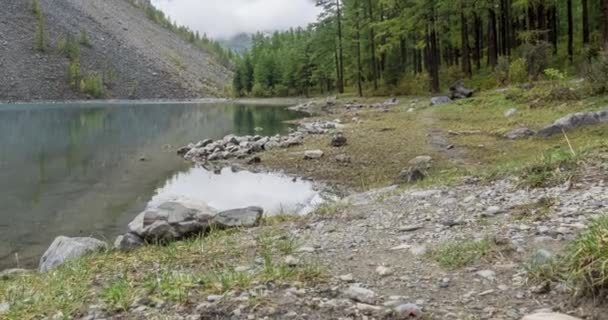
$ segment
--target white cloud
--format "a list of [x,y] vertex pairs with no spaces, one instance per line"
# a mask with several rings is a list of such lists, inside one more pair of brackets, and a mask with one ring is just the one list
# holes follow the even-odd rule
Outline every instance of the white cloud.
[[218,1],[202,0],[152,0],[153,4],[167,14],[172,19],[195,30],[215,38],[228,37],[241,32],[248,32],[282,30],[292,27],[303,26],[315,20],[319,12],[315,6],[313,0],[222,0]]

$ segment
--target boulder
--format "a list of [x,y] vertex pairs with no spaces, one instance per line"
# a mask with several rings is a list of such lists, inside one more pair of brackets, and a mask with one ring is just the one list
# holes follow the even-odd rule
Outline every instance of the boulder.
[[304,159],[307,160],[315,160],[319,159],[323,157],[324,153],[322,150],[309,150],[304,152]]
[[562,130],[566,131],[583,126],[595,125],[601,123],[608,122],[608,109],[596,112],[585,112],[570,114],[564,117],[557,120],[552,124],[542,129],[537,134],[542,137],[548,137],[562,132]]
[[219,213],[211,220],[211,224],[218,227],[223,228],[248,227],[253,227],[258,225],[263,215],[263,209],[259,207],[248,207],[246,208],[236,209],[224,211]]
[[117,237],[114,243],[114,248],[121,251],[127,252],[136,249],[144,244],[144,240],[137,235],[132,233],[127,233]]
[[534,131],[526,127],[520,127],[522,128],[517,128],[510,131],[504,135],[505,138],[513,140],[525,137],[527,137],[535,135]]
[[93,252],[102,250],[107,248],[107,244],[104,242],[93,238],[81,237],[72,238],[63,236],[60,236],[55,239],[51,245],[46,251],[40,260],[39,269],[40,272],[46,272],[63,264],[68,261],[85,255]]
[[184,199],[163,203],[157,207],[149,208],[137,216],[128,226],[129,232],[141,238],[142,240],[151,242],[160,241],[170,241],[183,238],[193,234],[204,232],[208,229],[210,221],[217,211],[203,203]]
[[346,145],[347,143],[347,139],[344,135],[343,133],[339,132],[335,134],[334,134],[331,140],[331,146],[336,147],[341,147]]
[[409,169],[404,170],[397,176],[396,181],[397,184],[407,184],[412,183],[423,180],[426,176],[425,175],[421,170],[413,168],[409,168]]
[[529,315],[526,316],[521,319],[523,320],[581,320],[581,319],[559,313],[548,313],[540,312],[542,313],[537,313]]
[[450,98],[453,100],[458,99],[471,98],[474,92],[475,91],[465,88],[463,80],[458,80],[460,81],[457,81],[449,87],[450,93]]
[[436,106],[446,104],[451,102],[451,101],[450,97],[446,96],[440,96],[436,97],[432,97],[431,100],[431,106]]
[[357,285],[352,285],[342,293],[347,297],[352,300],[359,302],[370,304],[374,304],[377,299],[377,295],[374,291],[361,287]]

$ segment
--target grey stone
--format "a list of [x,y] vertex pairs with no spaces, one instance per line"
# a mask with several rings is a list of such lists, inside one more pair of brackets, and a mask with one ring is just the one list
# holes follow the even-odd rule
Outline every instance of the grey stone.
[[115,241],[114,245],[114,249],[115,248],[121,251],[130,251],[143,245],[144,243],[143,239],[138,236],[138,235],[131,233],[126,233],[126,234],[118,236]]
[[306,160],[315,160],[319,159],[323,157],[324,153],[322,150],[307,150],[309,151],[305,151],[304,158]]
[[[192,234],[204,232],[208,229],[210,220],[216,213],[215,209],[211,208],[205,204],[197,201],[183,198],[177,200],[163,203],[156,207],[152,207],[139,214],[128,226],[129,232],[140,237],[144,241],[169,241],[186,237]],[[125,241],[124,237],[121,241]],[[126,239],[130,241],[134,239]]]
[[344,291],[344,295],[350,299],[356,301],[369,304],[374,304],[377,298],[377,294],[373,291],[356,285],[353,285]]
[[450,97],[446,96],[440,96],[436,97],[432,97],[431,100],[431,106],[436,106],[446,104],[451,102],[451,101]]
[[449,89],[450,91],[450,97],[452,100],[459,99],[469,98],[473,96],[474,92],[475,91],[465,88],[463,80],[459,80],[452,84]]
[[263,213],[263,209],[259,207],[246,207],[248,208],[235,209],[221,212],[211,219],[211,224],[215,225],[221,228],[248,227],[252,227],[258,225],[262,217]]
[[331,143],[330,143],[332,147],[342,147],[346,145],[347,143],[347,139],[344,135],[343,133],[339,132],[335,134],[334,134],[331,140]]
[[585,112],[570,114],[564,117],[557,120],[552,124],[542,129],[537,134],[542,137],[548,137],[552,135],[560,133],[564,130],[565,131],[584,126],[594,125],[599,123],[608,122],[608,109],[596,112]]
[[340,163],[347,164],[352,162],[352,158],[349,156],[344,154],[340,154],[335,157],[336,162]]
[[553,261],[554,257],[552,253],[548,251],[543,249],[538,249],[534,254],[531,259],[531,263],[535,266],[539,266],[551,263]]
[[300,263],[300,261],[298,259],[291,255],[289,255],[285,257],[284,260],[285,265],[292,267],[298,266]]
[[521,127],[523,128],[517,128],[510,131],[503,136],[508,139],[515,140],[520,138],[527,137],[535,135],[534,131],[526,127]]
[[70,260],[78,258],[93,252],[102,250],[107,248],[107,244],[105,242],[92,238],[83,237],[71,238],[63,236],[60,236],[55,239],[51,245],[46,251],[40,260],[39,269],[40,272],[46,272],[65,263]]
[[494,271],[490,270],[483,270],[476,272],[476,274],[481,277],[490,281],[494,281],[496,277],[496,273]]
[[397,177],[395,182],[398,184],[407,184],[417,182],[425,179],[426,176],[424,174],[421,170],[413,168],[403,170]]

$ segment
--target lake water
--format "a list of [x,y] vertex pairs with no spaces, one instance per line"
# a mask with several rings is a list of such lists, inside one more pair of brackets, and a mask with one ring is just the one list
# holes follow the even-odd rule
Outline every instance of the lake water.
[[204,201],[221,210],[252,205],[262,206],[269,212],[294,212],[302,209],[304,203],[317,200],[311,183],[276,174],[256,174],[244,171],[236,172],[227,168],[217,175],[200,167],[194,167],[176,155],[176,147],[207,138],[217,139],[232,133],[240,135],[249,134],[272,135],[286,132],[289,126],[283,122],[300,116],[277,106],[240,105],[229,103],[117,103],[98,103],[35,105],[0,105],[0,269],[11,267],[34,267],[40,256],[56,236],[91,236],[110,241],[117,235],[124,232],[129,221],[148,205],[152,205],[173,197],[186,196]]

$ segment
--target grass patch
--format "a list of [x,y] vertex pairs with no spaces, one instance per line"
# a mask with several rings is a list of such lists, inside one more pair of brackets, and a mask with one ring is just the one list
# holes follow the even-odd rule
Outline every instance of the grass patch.
[[168,58],[171,63],[172,64],[181,70],[185,70],[186,68],[186,66],[183,60],[178,54],[174,52],[170,52],[168,55]]
[[[316,262],[303,261],[295,267],[283,264],[284,256],[293,252],[297,246],[296,240],[275,225],[262,227],[258,237],[233,230],[214,230],[207,236],[169,244],[165,246],[146,246],[129,253],[113,252],[97,253],[68,263],[48,273],[38,273],[22,275],[6,280],[0,280],[0,301],[6,301],[11,307],[5,317],[9,319],[26,319],[51,317],[60,311],[68,318],[79,315],[87,305],[100,304],[109,310],[118,312],[127,311],[134,300],[142,298],[153,303],[157,301],[168,301],[175,304],[188,304],[204,300],[208,294],[222,294],[234,290],[247,290],[253,285],[269,282],[282,283],[323,281],[324,270]],[[251,270],[244,272],[234,271],[239,266],[250,266]],[[262,257],[264,262],[260,265],[256,263],[256,257]]]
[[429,251],[428,256],[435,261],[442,267],[450,269],[457,269],[469,266],[477,262],[481,259],[489,256],[495,249],[492,243],[488,240],[462,240],[443,244],[442,244]]
[[353,206],[349,202],[342,200],[332,201],[325,202],[321,204],[313,211],[312,215],[316,216],[321,217],[329,218],[338,216],[345,213]]
[[608,215],[604,215],[596,221],[572,243],[568,246],[561,262],[564,265],[563,276],[576,290],[577,294],[595,296],[599,297],[606,293],[608,286]]
[[552,208],[556,204],[557,199],[549,197],[543,197],[533,202],[516,206],[512,208],[512,216],[517,220],[541,221],[545,219],[549,214]]

